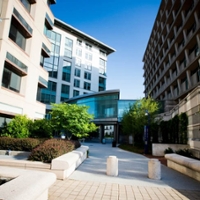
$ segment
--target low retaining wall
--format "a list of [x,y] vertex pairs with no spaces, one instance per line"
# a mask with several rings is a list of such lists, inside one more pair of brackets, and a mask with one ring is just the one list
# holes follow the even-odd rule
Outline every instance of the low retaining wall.
[[[63,180],[68,177],[87,157],[87,152],[90,148],[87,146],[82,146],[73,151],[56,158],[52,160],[52,163],[50,164],[37,161],[20,160],[4,159],[0,159],[0,166],[4,166],[13,167],[24,169],[35,170],[50,172],[56,174],[57,178]],[[17,152],[12,151],[13,155],[20,155],[16,153]],[[5,155],[5,152],[2,152],[2,155]]]
[[152,146],[152,154],[155,156],[164,156],[164,152],[166,148],[167,150],[169,147],[175,151],[181,149],[189,148],[189,145],[175,144],[167,144],[153,143]]
[[59,179],[63,180],[69,176],[87,157],[87,152],[89,149],[89,147],[87,146],[81,146],[81,147],[73,151],[56,158],[52,160],[51,167],[52,172],[53,172],[57,175],[57,179]]
[[167,160],[167,166],[186,175],[199,181],[200,181],[200,160],[197,160],[189,158],[176,154],[166,154],[165,157]]
[[0,166],[0,177],[3,178],[3,177],[8,178],[14,178],[8,182],[7,183],[0,186],[0,199],[9,200],[47,200],[48,198],[48,190],[51,185],[56,181],[56,175],[52,173],[36,171],[26,170],[14,168],[16,169],[14,171],[13,168],[5,167]]

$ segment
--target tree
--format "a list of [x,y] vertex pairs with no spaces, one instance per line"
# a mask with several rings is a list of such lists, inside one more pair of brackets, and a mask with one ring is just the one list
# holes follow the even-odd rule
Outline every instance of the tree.
[[88,132],[89,133],[96,130],[97,129],[96,125],[92,122],[90,121],[93,119],[93,115],[89,114],[87,110],[88,110],[88,106],[80,106],[75,104],[71,104],[64,103],[60,104],[52,104],[52,111],[50,112],[51,116],[51,122],[54,129],[58,131],[63,131],[71,138],[72,134],[73,135],[79,138],[88,136]]
[[34,121],[31,127],[30,133],[31,131],[30,137],[35,138],[51,138],[53,137],[52,130],[51,121],[46,119],[38,119]]
[[[135,139],[138,142],[142,142],[143,137],[144,125],[149,125],[151,126],[155,120],[155,117],[157,112],[159,108],[159,106],[158,102],[157,102],[150,97],[146,98],[139,100],[135,102],[137,103],[130,105],[128,110],[124,112],[122,119],[122,130],[124,134],[128,135],[132,135],[134,140]],[[148,116],[144,115],[147,114],[148,114]]]
[[33,121],[30,119],[25,115],[17,115],[8,123],[3,131],[2,137],[3,136],[13,137],[16,138],[25,138],[29,137],[30,133],[30,128],[32,125]]

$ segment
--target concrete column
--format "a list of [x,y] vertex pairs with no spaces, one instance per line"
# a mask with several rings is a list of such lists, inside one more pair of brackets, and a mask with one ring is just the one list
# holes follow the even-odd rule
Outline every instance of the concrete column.
[[184,53],[185,51],[186,63],[186,67],[188,62],[189,64],[189,62],[188,49],[185,49]]
[[187,38],[186,29],[184,29],[183,32],[184,40],[186,44]]
[[172,70],[170,68],[169,72],[170,76],[170,80],[172,81],[172,77],[173,79],[172,74]]
[[181,80],[179,79],[177,79],[177,83],[179,91],[179,95],[182,91],[181,86]]
[[181,73],[180,72],[180,63],[178,59],[176,62],[177,74]]
[[170,89],[171,92],[173,98],[174,96],[174,88],[171,84]]
[[188,88],[190,88],[192,86],[191,79],[191,72],[192,71],[188,70],[186,72],[188,84]]
[[161,165],[159,160],[157,159],[150,159],[148,162],[148,177],[151,179],[155,179],[160,180],[161,178]]
[[109,156],[107,159],[107,175],[110,176],[118,176],[118,158],[115,156]]
[[199,21],[197,12],[195,10],[194,15],[196,24],[200,23],[197,21]]
[[178,53],[178,43],[175,43],[175,50],[177,56]]

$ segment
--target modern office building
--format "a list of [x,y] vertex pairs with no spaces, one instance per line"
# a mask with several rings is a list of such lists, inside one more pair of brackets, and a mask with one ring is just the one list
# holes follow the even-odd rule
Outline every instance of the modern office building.
[[[94,118],[93,122],[99,127],[98,132],[91,134],[92,138],[92,141],[96,141],[101,142],[103,138],[108,137],[109,139],[107,140],[112,141],[114,138],[119,143],[122,139],[120,129],[120,124],[124,111],[128,110],[130,105],[134,104],[137,100],[121,100],[120,97],[120,92],[117,88],[116,90],[110,90],[93,93],[81,95],[76,97],[71,98],[65,102],[72,104],[75,104],[88,106],[88,112],[94,116]],[[111,135],[112,139],[110,137]]]
[[51,108],[50,103],[57,103],[64,102],[68,99],[77,96],[89,93],[92,93],[106,90],[106,81],[107,77],[106,73],[107,61],[107,56],[116,50],[101,42],[94,38],[86,34],[64,22],[58,19],[55,19],[54,26],[53,30],[47,32],[48,37],[52,43],[51,54],[51,58],[45,58],[43,64],[44,68],[48,71],[49,75],[48,88],[42,90],[40,98],[40,101],[47,105],[47,113]]
[[46,35],[47,31],[53,29],[54,21],[54,17],[50,9],[51,4],[56,4],[55,0],[0,0],[0,79],[1,83],[0,92],[0,126],[4,123],[9,121],[9,119],[17,114],[23,114],[33,119],[44,118],[46,105],[37,100],[37,95],[41,88],[46,88],[48,84],[48,72],[43,67],[42,63],[44,58],[50,57],[51,42],[49,40]]
[[168,117],[168,119],[182,112],[187,112],[189,119],[189,125],[188,127],[189,133],[188,137],[190,146],[195,149],[200,149],[200,120],[199,116],[200,110],[200,99],[199,95],[200,89],[199,84],[200,86],[200,0],[162,0],[153,27],[143,59],[144,65],[144,84],[145,88],[144,92],[146,96],[150,95],[153,99],[164,101],[165,105],[165,112],[163,116],[164,118]]

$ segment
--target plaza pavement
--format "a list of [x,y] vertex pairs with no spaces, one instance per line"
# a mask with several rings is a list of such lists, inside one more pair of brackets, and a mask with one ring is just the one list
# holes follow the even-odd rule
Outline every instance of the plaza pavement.
[[[149,159],[142,155],[129,152],[119,149],[118,147],[112,148],[111,144],[89,143],[82,144],[90,147],[89,156],[70,176],[70,177],[63,181],[58,179],[55,184],[49,189],[49,200],[102,200],[169,200],[184,200],[188,199],[193,200],[200,200],[200,182],[171,169],[161,164],[161,180],[153,180],[148,178],[148,161]],[[106,176],[106,163],[107,157],[112,155],[118,157],[118,176],[116,177]]]

